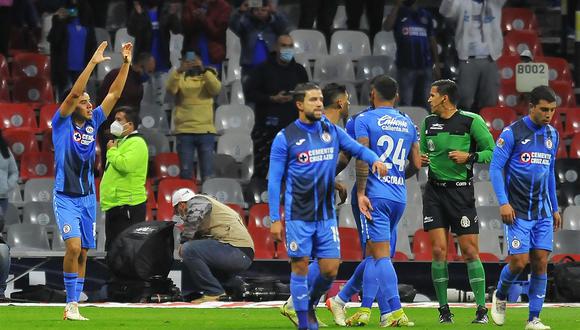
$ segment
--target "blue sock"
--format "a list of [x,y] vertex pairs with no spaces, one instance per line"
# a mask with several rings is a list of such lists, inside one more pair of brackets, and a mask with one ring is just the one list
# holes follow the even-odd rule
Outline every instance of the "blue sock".
[[335,278],[330,278],[324,277],[321,273],[316,279],[310,289],[309,293],[310,299],[309,304],[309,308],[316,308],[322,295],[327,292],[330,288]]
[[508,292],[513,282],[517,280],[519,273],[512,273],[509,268],[509,264],[506,264],[503,268],[501,272],[500,277],[497,288],[496,297],[501,300],[506,300],[508,296]]
[[78,277],[76,283],[76,293],[75,295],[77,303],[79,300],[80,302],[80,296],[83,290],[85,280],[86,279]]
[[547,280],[547,274],[532,274],[530,281],[528,294],[529,302],[529,318],[530,322],[534,317],[539,317],[544,301],[546,292]]
[[379,290],[377,296],[377,300],[381,316],[385,314],[389,313],[392,311],[389,304],[389,301],[386,296],[382,289],[379,286]]
[[308,304],[309,300],[308,289],[307,276],[301,276],[291,272],[290,285],[290,291],[292,296],[294,308],[296,312],[299,321],[298,328],[308,328]]
[[308,273],[307,278],[309,291],[313,290],[312,289],[313,284],[320,274],[320,268],[317,260],[316,259],[309,265],[308,269]]
[[367,259],[363,275],[363,296],[362,300],[361,307],[365,307],[370,308],[376,297],[378,292],[379,286],[375,266],[375,260],[371,257],[367,257]]
[[367,259],[365,257],[359,264],[345,285],[338,294],[339,298],[344,302],[348,302],[354,294],[360,292],[361,287],[363,279],[363,275]]
[[376,275],[379,280],[378,283],[386,298],[389,302],[390,310],[395,311],[401,309],[401,305],[398,293],[398,279],[390,258],[382,258],[376,261]]
[[64,285],[66,292],[66,301],[67,303],[72,302],[77,302],[76,288],[77,282],[78,273],[71,273],[63,272],[64,284]]

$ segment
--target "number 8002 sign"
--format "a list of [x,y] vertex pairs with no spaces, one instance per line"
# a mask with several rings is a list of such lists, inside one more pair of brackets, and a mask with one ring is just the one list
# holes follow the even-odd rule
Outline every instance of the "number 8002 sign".
[[548,85],[549,79],[549,71],[547,63],[518,63],[516,66],[516,90],[519,92],[530,92],[534,88],[541,85]]

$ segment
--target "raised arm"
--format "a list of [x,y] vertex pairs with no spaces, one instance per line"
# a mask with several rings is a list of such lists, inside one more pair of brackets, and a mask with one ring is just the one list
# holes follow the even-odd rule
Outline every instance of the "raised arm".
[[108,116],[118,100],[121,96],[126,82],[132,58],[132,53],[133,47],[131,43],[123,44],[121,52],[123,59],[123,63],[121,67],[117,76],[113,82],[107,94],[103,100],[101,106],[105,115]]

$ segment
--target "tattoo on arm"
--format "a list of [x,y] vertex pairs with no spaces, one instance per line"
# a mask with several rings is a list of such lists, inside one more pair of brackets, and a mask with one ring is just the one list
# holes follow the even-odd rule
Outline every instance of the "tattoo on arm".
[[337,175],[343,171],[348,165],[349,162],[351,158],[351,156],[349,153],[342,151],[339,154],[339,158],[336,169],[336,173]]
[[[369,169],[369,165],[364,161],[357,159],[356,164],[356,180],[357,194],[364,194],[366,191],[366,186],[368,175]],[[358,141],[360,144],[368,148],[369,144],[369,138],[359,138]]]

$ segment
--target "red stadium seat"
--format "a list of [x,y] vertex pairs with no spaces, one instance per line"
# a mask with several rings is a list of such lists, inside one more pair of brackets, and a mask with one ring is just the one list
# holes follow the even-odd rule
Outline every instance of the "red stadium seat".
[[1,78],[0,81],[0,102],[5,103],[10,103],[11,101],[9,90],[8,83],[6,79]]
[[567,109],[565,113],[566,113],[566,123],[564,131],[565,131],[565,135],[566,137],[570,137],[574,135],[575,134],[580,132],[580,108],[570,108],[572,109]]
[[576,102],[575,95],[574,91],[570,82],[566,81],[551,81],[549,85],[553,89],[557,96],[556,99],[558,107],[576,107]]
[[506,7],[502,9],[501,27],[504,33],[509,31],[526,30],[539,31],[538,27],[538,23],[535,16],[533,11],[527,8],[512,8]]
[[9,73],[8,64],[8,63],[6,59],[3,54],[0,54],[0,80],[8,80],[10,75]]
[[515,83],[502,81],[500,85],[500,89],[498,95],[498,105],[505,107],[510,107],[516,111],[520,115],[526,115],[529,111],[528,107],[529,107],[522,94],[516,91]]
[[516,74],[515,67],[521,61],[519,56],[507,56],[505,55],[498,58],[497,62],[500,78],[502,81],[506,81],[515,83],[515,79]]
[[565,159],[569,157],[566,147],[565,141],[561,140],[560,139],[560,143],[559,143],[557,152],[556,157],[558,159]]
[[0,106],[0,118],[1,122],[0,127],[5,129],[10,128],[26,128],[37,129],[36,120],[33,108],[29,104],[2,103]]
[[254,242],[255,255],[255,259],[274,259],[276,254],[276,250],[274,245],[274,241],[270,233],[269,229],[265,228],[254,228],[248,230]]
[[29,152],[22,155],[20,163],[20,176],[23,181],[25,181],[31,178],[54,177],[54,155],[49,152]]
[[[576,159],[580,159],[580,133],[576,133],[572,139],[570,146],[569,158]],[[564,141],[562,141],[561,144],[564,144]]]
[[49,79],[38,77],[23,77],[14,81],[13,92],[13,100],[16,102],[21,102],[38,103],[42,104],[47,103],[53,103],[55,102],[52,85]]
[[146,182],[145,186],[147,193],[147,207],[150,209],[157,209],[157,202],[153,191],[151,179],[147,179]]
[[40,110],[39,123],[39,129],[43,131],[47,129],[51,129],[52,127],[52,119],[53,117],[60,105],[52,103],[53,104],[46,104],[42,106]]
[[22,77],[39,77],[47,79],[50,79],[50,60],[48,56],[43,54],[33,53],[20,53],[14,56],[12,64],[12,75],[13,79],[18,79]]
[[494,140],[498,140],[497,139],[505,127],[509,126],[512,123],[517,120],[517,116],[516,112],[512,109],[508,107],[487,107],[480,110],[480,113],[493,136]]
[[553,263],[559,263],[576,262],[580,262],[580,254],[556,254],[551,257],[550,261]]
[[158,189],[158,196],[157,203],[158,207],[157,212],[157,220],[165,221],[170,220],[173,216],[173,207],[171,203],[172,193],[181,188],[188,188],[197,191],[197,187],[194,181],[185,179],[167,178],[159,182]]
[[563,116],[567,113],[569,109],[567,108],[556,108],[555,114],[553,115],[552,120],[549,124],[554,127],[559,133],[561,139],[565,139],[565,132],[563,122]]
[[554,57],[538,57],[533,60],[536,62],[543,63],[547,63],[549,68],[549,80],[552,81],[560,81],[560,80],[564,81],[573,82],[570,68],[568,62],[564,58]]
[[492,254],[494,253],[480,252],[479,255],[481,261],[484,262],[496,262],[496,263],[500,261],[500,257],[499,259],[496,255]]
[[[412,247],[412,251],[415,257],[416,261],[432,261],[432,249],[428,232],[427,232],[422,229],[418,229],[415,233],[413,240]],[[448,235],[448,242],[447,261],[454,261],[459,259],[452,234],[450,232]]]
[[[254,204],[249,210],[249,214],[248,227],[263,228],[269,228],[270,226],[269,208],[268,204],[264,203],[260,203],[258,204]],[[284,219],[284,211],[282,206],[280,206],[280,216],[283,221]]]
[[54,152],[54,146],[52,140],[52,130],[50,129],[46,129],[48,130],[43,131],[42,136],[41,147],[41,151],[46,152]]
[[392,259],[395,261],[409,261],[409,257],[404,253],[399,251],[396,251],[395,254]]
[[39,151],[38,146],[36,139],[35,133],[32,129],[26,128],[11,128],[9,129],[5,129],[2,133],[3,137],[7,142],[15,158],[15,159],[19,160],[24,153],[29,152],[35,152]]
[[529,49],[535,59],[538,56],[543,56],[542,46],[539,40],[537,33],[533,31],[527,31],[523,30],[521,31],[511,31],[505,35],[504,40],[503,55],[512,56],[518,56],[523,50]]
[[341,260],[360,261],[362,258],[362,254],[361,245],[357,229],[344,227],[340,227],[338,228],[340,240],[341,256]]
[[155,156],[154,163],[154,171],[156,179],[173,178],[179,178],[180,170],[180,162],[179,157],[177,153],[160,153]]

